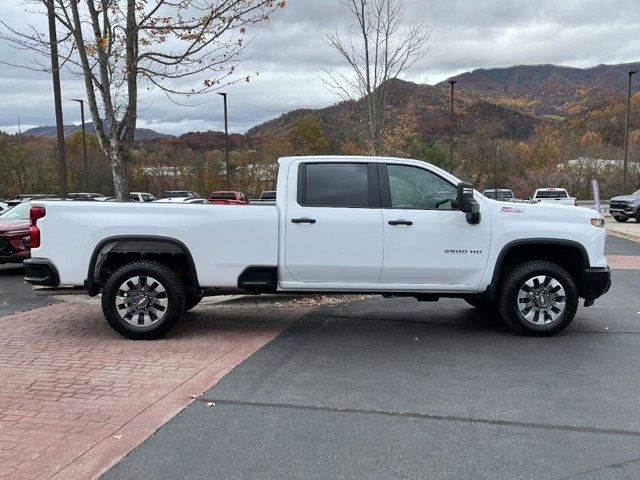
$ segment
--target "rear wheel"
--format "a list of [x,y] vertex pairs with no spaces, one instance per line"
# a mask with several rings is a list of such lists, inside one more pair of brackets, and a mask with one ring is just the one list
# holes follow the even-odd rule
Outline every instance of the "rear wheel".
[[125,337],[133,339],[151,339],[159,337],[169,331],[177,322],[183,313],[185,300],[184,286],[174,271],[162,263],[153,261],[135,261],[121,267],[112,274],[104,285],[102,296],[102,307],[105,317],[112,328]]
[[622,223],[627,221],[628,219],[627,217],[619,216],[614,216],[614,219],[618,222],[622,222]]
[[505,323],[520,334],[532,336],[548,336],[553,335],[565,329],[572,321],[577,310],[579,295],[575,281],[567,271],[558,265],[547,261],[529,261],[516,266],[507,272],[502,284],[498,304],[500,313]]

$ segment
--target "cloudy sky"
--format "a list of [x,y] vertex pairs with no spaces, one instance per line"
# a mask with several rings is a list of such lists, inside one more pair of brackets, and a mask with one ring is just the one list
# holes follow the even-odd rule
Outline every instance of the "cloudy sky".
[[[477,68],[500,67],[521,64],[550,63],[587,68],[602,63],[622,63],[640,60],[640,11],[635,0],[416,0],[406,0],[406,19],[431,25],[432,31],[429,53],[402,77],[421,83],[436,83],[452,75]],[[254,38],[249,48],[250,58],[243,62],[240,74],[259,72],[251,82],[228,86],[230,130],[240,132],[294,108],[327,106],[339,101],[322,85],[322,67],[341,68],[334,53],[321,39],[327,32],[344,30],[350,24],[346,12],[336,0],[287,0],[287,6],[266,23],[254,28],[251,33]],[[46,74],[0,65],[0,130],[15,132],[19,113],[23,130],[32,126],[54,124],[53,98],[50,77]],[[157,90],[142,96],[139,125],[165,133],[176,134],[197,130],[222,129],[221,98],[214,94],[199,97],[193,106],[176,106]],[[24,26],[26,21],[44,26],[43,20],[25,14],[25,6],[18,0],[1,0],[0,19],[15,27]],[[62,87],[64,99],[83,97],[82,87],[76,79],[65,76]],[[25,56],[0,40],[0,58],[11,63],[19,63]],[[80,123],[77,104],[65,100],[64,107],[65,123]]]

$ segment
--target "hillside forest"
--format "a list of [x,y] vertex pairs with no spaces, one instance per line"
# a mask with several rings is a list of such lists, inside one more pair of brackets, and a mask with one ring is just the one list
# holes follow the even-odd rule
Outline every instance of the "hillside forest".
[[[519,198],[529,198],[536,187],[566,187],[573,196],[586,200],[591,198],[590,183],[595,177],[599,182],[603,199],[621,193],[627,70],[640,65],[603,65],[585,70],[550,65],[513,67],[502,69],[477,70],[457,76],[453,123],[449,114],[450,84],[424,85],[393,79],[387,115],[391,125],[384,142],[384,155],[420,159],[453,171],[456,176],[473,184],[478,188],[512,188]],[[296,110],[253,128],[244,134],[230,134],[230,152],[233,187],[252,197],[275,187],[278,157],[293,155],[367,155],[371,150],[364,127],[365,106],[362,100],[341,102],[319,110]],[[132,190],[158,194],[165,190],[184,188],[204,194],[221,188],[224,175],[224,134],[220,132],[191,132],[175,137],[146,131],[138,137],[127,163]],[[20,193],[56,193],[58,184],[55,140],[44,128],[18,135],[0,134],[0,197],[7,198]],[[108,195],[113,193],[109,163],[100,150],[95,136],[87,132],[89,175],[86,185],[83,175],[81,130],[70,127],[66,142],[70,191],[97,191]],[[634,83],[630,118],[628,191],[640,189],[640,95],[638,84]],[[451,137],[453,141],[453,162],[450,166],[449,150]]]

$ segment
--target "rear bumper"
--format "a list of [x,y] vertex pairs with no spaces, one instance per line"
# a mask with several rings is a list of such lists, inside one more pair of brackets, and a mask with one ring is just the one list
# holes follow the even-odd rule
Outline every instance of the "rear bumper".
[[58,287],[60,283],[58,271],[55,266],[50,260],[44,259],[28,259],[24,261],[25,273],[25,282],[26,282],[32,285],[52,287]]
[[584,296],[586,302],[591,302],[607,292],[611,285],[611,276],[609,267],[605,267],[603,268],[589,268],[585,270],[585,289]]

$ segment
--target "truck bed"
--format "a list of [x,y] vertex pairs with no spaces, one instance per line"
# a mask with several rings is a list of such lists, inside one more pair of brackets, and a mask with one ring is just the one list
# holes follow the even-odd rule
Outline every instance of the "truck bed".
[[46,207],[46,216],[37,222],[45,232],[40,248],[33,249],[32,256],[50,259],[57,267],[61,285],[79,286],[87,278],[90,261],[99,245],[108,239],[119,237],[126,238],[172,238],[185,245],[197,261],[195,265],[198,277],[202,285],[233,288],[237,286],[238,278],[247,266],[278,266],[278,211],[275,205],[254,205],[252,209],[245,205],[208,205],[192,204],[188,205],[149,203],[119,203],[40,201],[33,204]]

